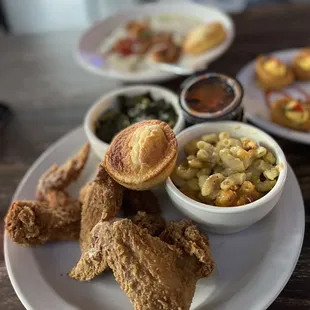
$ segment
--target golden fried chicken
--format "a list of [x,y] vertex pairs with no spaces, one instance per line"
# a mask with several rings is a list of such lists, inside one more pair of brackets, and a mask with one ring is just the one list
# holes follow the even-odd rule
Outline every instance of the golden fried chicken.
[[158,203],[157,198],[152,192],[148,190],[146,191],[137,191],[126,189],[124,193],[122,208],[124,210],[124,214],[127,216],[136,214],[139,211],[143,211],[149,214],[153,214],[160,213],[160,208]]
[[127,25],[126,26],[129,36],[135,39],[146,39],[151,35],[151,31],[150,26],[147,20],[143,20],[145,21],[129,21]]
[[[80,259],[76,265],[69,274],[71,278],[81,281],[88,281],[92,279],[96,276],[105,271],[108,267],[106,259],[105,254],[102,248],[101,223],[100,225],[101,221],[96,224],[94,228],[89,233],[90,238],[90,242],[89,246],[87,250],[85,249]],[[116,220],[115,218],[110,221]]]
[[90,149],[89,144],[85,144],[81,149],[75,156],[67,160],[63,165],[59,167],[55,164],[50,167],[48,171],[43,174],[38,183],[36,191],[36,199],[40,201],[46,201],[46,195],[51,189],[56,190],[63,190],[73,182],[77,180],[87,161]]
[[188,261],[183,259],[182,251],[177,248],[162,241],[159,238],[150,236],[146,230],[139,227],[134,224],[128,219],[124,219],[113,222],[99,222],[96,227],[98,237],[97,240],[97,247],[93,254],[96,255],[97,251],[102,251],[108,265],[112,270],[117,281],[128,296],[133,305],[135,310],[188,310],[190,307],[195,290],[195,286],[198,279],[196,274],[192,272],[191,267],[186,265]]
[[14,242],[25,245],[36,245],[46,243],[47,241],[66,240],[74,240],[79,239],[81,213],[81,207],[80,202],[66,194],[68,193],[57,191],[48,191],[47,196],[50,203],[35,201],[24,201],[22,200],[13,202],[5,219],[5,228]]
[[101,164],[98,169],[97,178],[84,188],[84,193],[82,193],[83,202],[82,204],[81,225],[80,240],[80,244],[82,252],[88,249],[90,236],[90,232],[95,225],[101,220],[103,221],[111,219],[119,212],[122,201],[123,193],[123,187],[118,184],[109,176]]
[[138,226],[147,230],[150,235],[154,236],[158,236],[162,233],[165,228],[165,220],[158,214],[149,214],[145,212],[141,211],[137,211],[139,212],[132,218],[132,222]]
[[151,53],[151,57],[153,61],[158,63],[162,62],[167,63],[173,63],[177,62],[181,54],[181,48],[177,45],[172,42],[168,42],[164,44],[159,44],[155,46],[153,51]]
[[79,197],[83,199],[81,221],[80,244],[82,255],[79,261],[69,274],[73,278],[82,281],[90,280],[95,276],[104,271],[107,266],[104,257],[101,252],[94,255],[93,247],[95,247],[93,240],[97,236],[93,234],[92,230],[99,221],[106,221],[114,218],[120,209],[123,195],[123,187],[114,181],[106,172],[102,164],[101,166],[100,164],[97,176],[94,181],[84,187]]
[[[105,271],[108,266],[105,257],[103,253],[101,241],[100,230],[101,225],[97,224],[92,230],[89,234],[89,244],[87,249],[85,246],[83,254],[81,258],[77,264],[69,274],[73,278],[80,281],[88,281],[92,279],[96,276]],[[147,230],[150,235],[157,236],[165,229],[165,222],[163,218],[158,214],[147,214],[144,212],[139,211],[133,218],[132,221],[138,226],[142,228]],[[116,219],[111,219],[110,222],[118,220]]]
[[164,241],[169,244],[174,245],[190,256],[197,258],[197,263],[195,267],[200,278],[207,277],[210,275],[214,268],[215,264],[211,256],[211,251],[209,245],[209,241],[208,237],[199,231],[196,226],[192,221],[188,219],[177,221],[171,221],[167,226],[163,233],[160,235],[160,239]]

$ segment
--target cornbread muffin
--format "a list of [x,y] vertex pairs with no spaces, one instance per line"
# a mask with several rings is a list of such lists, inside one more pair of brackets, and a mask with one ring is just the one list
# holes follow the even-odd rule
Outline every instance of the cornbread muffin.
[[271,112],[272,121],[282,126],[301,131],[306,131],[310,130],[310,103],[302,102],[302,101],[290,98],[282,98],[272,103]]
[[108,149],[105,158],[105,166],[108,173],[114,180],[125,187],[135,190],[147,190],[164,181],[170,175],[174,168],[177,157],[177,141],[173,130],[164,122],[157,120],[147,120],[135,124],[125,129],[115,136]]
[[294,76],[292,70],[284,63],[277,58],[271,57],[259,56],[256,61],[256,74],[258,85],[262,88],[266,90],[278,90],[282,89],[291,84],[294,80]]
[[292,69],[295,75],[296,79],[301,80],[310,80],[310,48],[306,48],[302,50],[301,50],[299,54],[295,57],[292,63]]
[[217,23],[213,23],[206,25],[200,26],[192,30],[187,36],[183,44],[183,49],[185,53],[193,55],[198,55],[204,52],[221,44],[225,40],[227,36],[224,28],[221,23],[215,22]]

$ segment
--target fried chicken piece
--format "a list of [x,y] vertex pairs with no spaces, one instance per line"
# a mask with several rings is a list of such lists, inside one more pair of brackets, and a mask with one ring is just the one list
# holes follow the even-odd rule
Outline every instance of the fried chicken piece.
[[165,63],[173,63],[177,62],[181,54],[181,48],[172,42],[167,42],[169,43],[162,44],[158,44],[154,49],[151,54],[151,57],[153,61],[158,63],[162,62]]
[[[105,271],[108,266],[103,252],[101,244],[99,224],[93,228],[93,229],[89,235],[89,244],[87,249],[84,248],[83,254],[76,266],[69,274],[72,278],[81,281],[88,281],[92,279],[96,276]],[[139,211],[133,218],[132,221],[138,226],[142,228],[147,230],[150,235],[157,236],[165,229],[165,221],[160,215],[156,214],[147,214],[144,212]],[[109,222],[117,220],[113,219]]]
[[81,195],[83,199],[81,220],[80,243],[82,255],[79,261],[69,274],[73,278],[82,281],[90,280],[91,279],[105,270],[107,266],[104,257],[101,252],[95,255],[93,250],[94,246],[93,238],[96,238],[96,230],[93,236],[92,228],[100,221],[106,221],[114,218],[120,209],[123,195],[123,187],[114,181],[106,172],[102,164],[100,165],[96,179],[84,188]]
[[158,214],[147,214],[146,212],[138,211],[138,213],[132,218],[132,222],[138,226],[144,229],[147,229],[148,233],[153,236],[158,236],[162,233],[165,228],[165,220]]
[[173,42],[173,38],[172,33],[166,32],[157,32],[152,35],[152,43],[153,45],[160,44],[167,44],[171,42]]
[[[72,278],[81,281],[88,281],[92,279],[96,276],[105,271],[108,267],[106,259],[104,252],[102,248],[101,235],[101,221],[95,225],[95,226],[89,234],[90,238],[89,248],[84,251],[80,259],[77,264],[68,275]],[[110,221],[114,221],[114,219]]]
[[101,220],[103,221],[111,219],[119,212],[122,201],[123,193],[123,188],[109,176],[101,164],[98,169],[97,178],[84,188],[82,209],[81,222],[80,243],[82,252],[89,247],[90,230]]
[[124,211],[125,216],[135,215],[138,211],[143,211],[149,214],[153,214],[160,213],[160,209],[157,198],[156,197],[151,191],[138,191],[130,190],[126,189],[124,192],[124,195],[122,207]]
[[90,148],[89,144],[85,144],[81,149],[75,156],[67,160],[63,165],[59,167],[55,164],[53,165],[43,174],[38,183],[36,191],[36,199],[40,201],[46,201],[46,195],[51,189],[56,190],[63,190],[73,182],[76,181],[84,167],[88,158]]
[[139,227],[134,224],[128,219],[123,219],[113,223],[107,222],[98,223],[96,229],[100,230],[100,246],[97,250],[102,251],[107,260],[108,265],[112,270],[117,281],[128,296],[133,305],[135,310],[188,310],[190,307],[195,290],[195,286],[198,278],[191,270],[190,266],[185,265],[188,261],[184,260],[179,249],[162,241],[158,238],[150,236],[146,230]]
[[132,38],[137,39],[142,39],[146,38],[151,34],[151,30],[149,24],[147,20],[143,20],[145,21],[129,21],[127,25],[126,26],[128,33]]
[[160,239],[166,242],[166,243],[174,245],[192,257],[196,257],[198,264],[196,264],[197,268],[197,273],[201,278],[209,276],[212,272],[214,268],[215,264],[211,256],[211,251],[209,245],[209,241],[208,237],[199,231],[196,226],[192,221],[188,219],[177,221],[171,221],[167,226],[163,233],[160,235]]
[[56,191],[49,191],[46,196],[50,204],[45,202],[33,201],[25,201],[21,200],[13,202],[9,210],[5,220],[5,228],[14,242],[28,246],[42,244],[48,241],[67,240],[77,240],[79,237],[80,228],[81,210],[80,202],[74,199],[64,192]]

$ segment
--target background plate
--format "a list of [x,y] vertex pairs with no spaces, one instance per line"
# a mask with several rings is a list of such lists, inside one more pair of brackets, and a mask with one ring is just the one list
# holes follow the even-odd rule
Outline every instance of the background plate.
[[[294,98],[298,98],[310,100],[310,82],[296,82],[282,91],[272,92],[267,97],[264,91],[257,86],[255,79],[255,60],[253,60],[238,73],[237,78],[242,84],[244,88],[244,96],[243,103],[245,110],[245,117],[258,126],[280,137],[307,144],[310,144],[310,132],[302,132],[283,127],[272,122],[270,118],[270,112],[269,103],[286,95],[293,96]],[[299,51],[301,49],[288,49],[290,50],[278,51],[270,54],[289,64]]]
[[[268,216],[249,228],[239,233],[231,235],[209,235],[213,257],[217,264],[217,269],[211,278],[202,280],[198,282],[195,295],[191,309],[202,310],[238,310],[242,309],[259,310],[266,309],[283,289],[294,269],[299,256],[303,240],[305,221],[303,201],[299,186],[291,168],[289,168],[287,181],[281,198],[278,204]],[[37,247],[29,248],[14,244],[5,232],[4,251],[7,270],[13,286],[19,298],[28,310],[71,310],[75,309],[86,310],[111,310],[132,309],[130,303],[109,271],[87,283],[83,283],[70,279],[67,275],[80,256],[79,246],[77,242],[66,242],[52,243]],[[87,140],[82,128],[78,128],[64,137],[45,152],[40,157],[29,170],[18,187],[13,199],[33,199],[36,185],[39,177],[54,163],[60,164],[75,153]],[[69,191],[73,194],[77,194],[79,188],[95,174],[95,170],[98,160],[92,154],[79,180]],[[167,194],[161,188],[157,192],[165,219],[178,219],[182,217],[172,205]]]
[[201,5],[193,3],[170,3],[163,3],[140,5],[128,10],[119,13],[100,21],[82,35],[77,50],[77,58],[80,64],[87,70],[103,76],[125,81],[138,82],[151,82],[167,80],[176,75],[170,73],[152,70],[137,72],[122,72],[114,70],[106,65],[104,61],[104,57],[98,53],[98,49],[104,39],[116,28],[131,20],[147,16],[166,14],[172,14],[199,19],[208,23],[214,21],[218,21],[222,23],[226,29],[227,33],[227,39],[219,46],[197,57],[197,62],[209,64],[225,52],[231,44],[235,35],[234,26],[232,20],[224,13],[213,7],[205,5]]

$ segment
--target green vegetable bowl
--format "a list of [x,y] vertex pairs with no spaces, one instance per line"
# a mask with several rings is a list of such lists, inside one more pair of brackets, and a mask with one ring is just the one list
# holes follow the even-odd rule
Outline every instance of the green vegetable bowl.
[[171,91],[162,87],[151,85],[137,85],[122,88],[109,92],[97,100],[93,106],[88,111],[84,120],[84,129],[93,150],[100,160],[103,160],[105,154],[110,142],[117,133],[130,125],[143,120],[152,119],[159,119],[168,123],[173,129],[176,134],[183,130],[185,126],[185,121],[179,104],[179,100],[177,95]]

